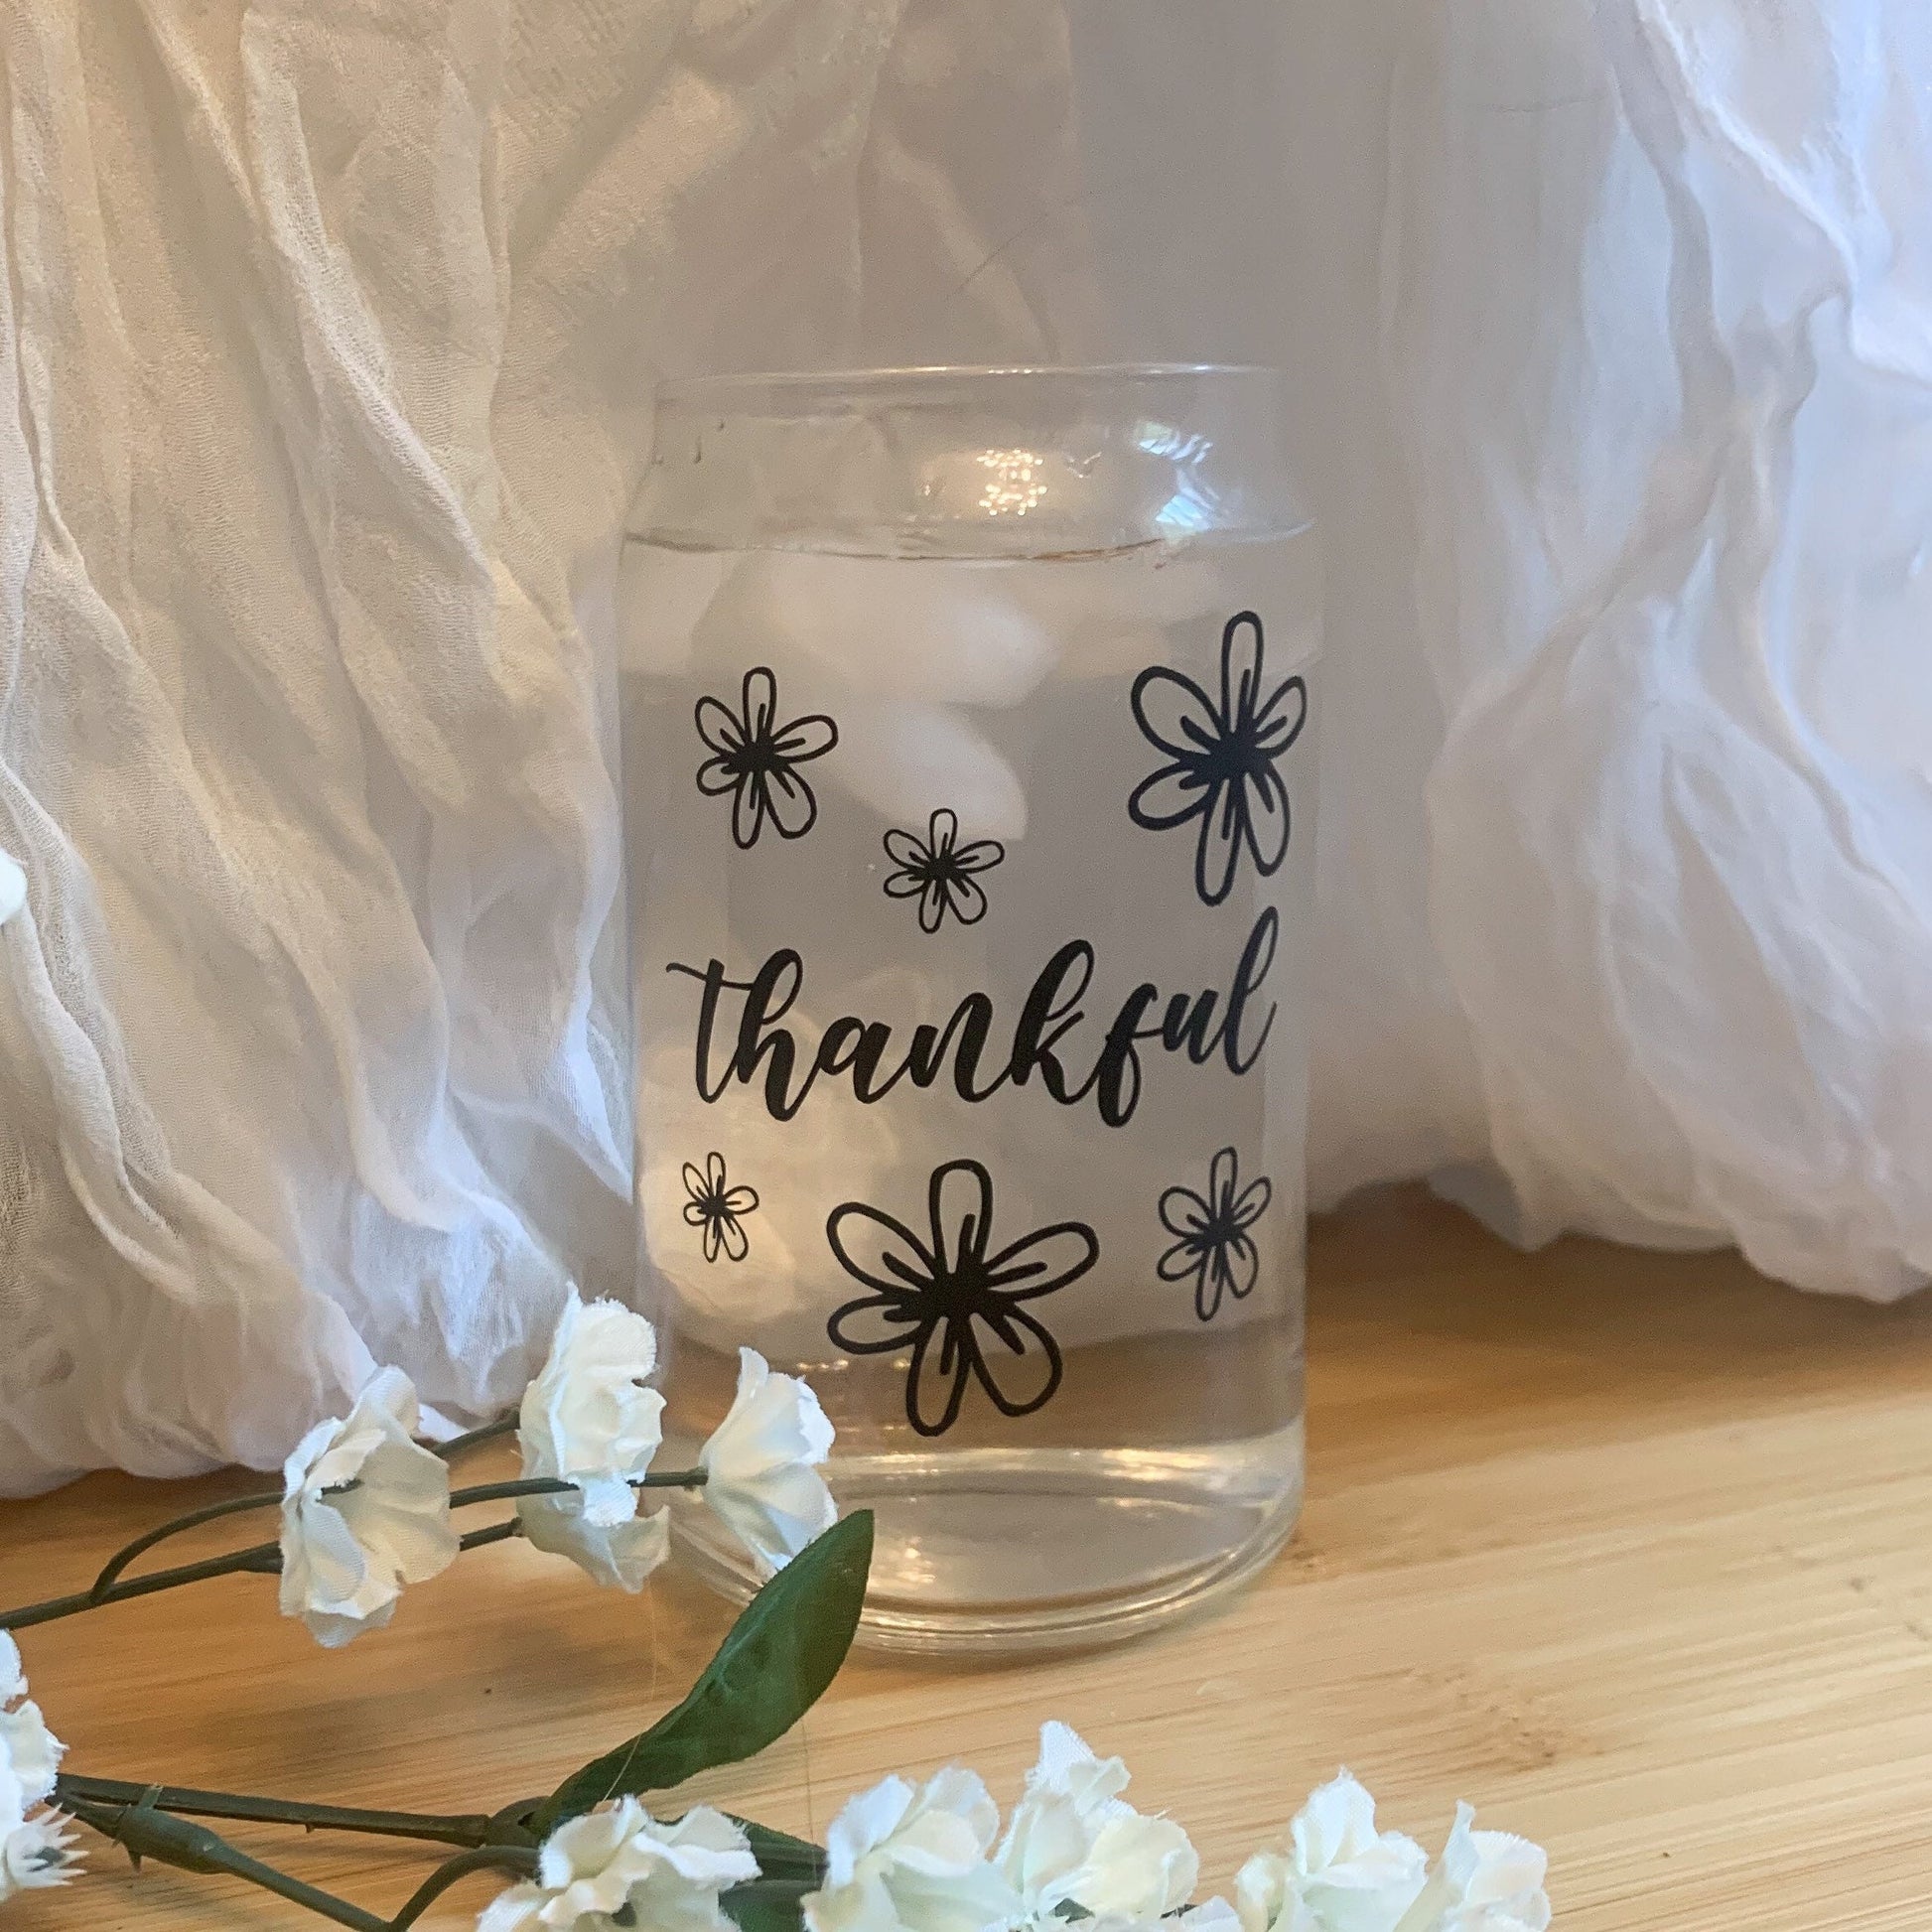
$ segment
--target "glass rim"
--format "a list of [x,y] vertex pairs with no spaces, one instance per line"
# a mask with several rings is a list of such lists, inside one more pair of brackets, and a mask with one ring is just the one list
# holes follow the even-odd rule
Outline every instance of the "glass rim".
[[1128,360],[1091,363],[982,363],[862,366],[822,370],[750,370],[668,378],[656,385],[655,400],[660,407],[770,392],[795,397],[820,389],[849,397],[856,391],[902,391],[910,395],[966,383],[1008,381],[1062,386],[1107,381],[1161,385],[1173,382],[1219,377],[1284,381],[1286,372],[1277,365],[1259,362]]

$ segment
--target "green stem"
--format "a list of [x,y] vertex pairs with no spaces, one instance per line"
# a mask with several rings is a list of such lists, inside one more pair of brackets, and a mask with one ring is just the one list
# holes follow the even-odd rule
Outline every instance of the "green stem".
[[519,1537],[525,1533],[520,1519],[511,1519],[467,1534],[461,1538],[459,1547],[463,1552]]
[[75,1797],[62,1807],[72,1816],[125,1848],[136,1862],[146,1857],[191,1872],[236,1876],[356,1932],[392,1932],[391,1922],[253,1859],[207,1829],[153,1808],[152,1793],[144,1792],[144,1802],[127,1805],[98,1805]]
[[279,1505],[283,1497],[278,1492],[247,1495],[208,1505],[163,1524],[131,1542],[114,1555],[97,1576],[89,1595],[96,1601],[105,1600],[120,1577],[134,1559],[165,1540],[206,1523],[227,1516]]
[[280,1553],[276,1544],[262,1544],[237,1552],[120,1582],[101,1595],[90,1589],[0,1613],[0,1629],[15,1630],[50,1621],[112,1602],[118,1602],[195,1582],[241,1572],[276,1574],[280,1568]]
[[[83,1598],[77,1593],[0,1617],[0,1628],[13,1628],[70,1613],[72,1609],[117,1600],[115,1587],[129,1566],[144,1553],[167,1540],[207,1523],[233,1515],[280,1506],[284,1496],[279,1492],[258,1492],[213,1503],[173,1518],[130,1542],[110,1558]],[[479,1445],[514,1433],[518,1419],[512,1413],[455,1439],[434,1450],[441,1457],[449,1460]],[[180,1582],[192,1580],[185,1574],[172,1571],[156,1574]]]
[[[476,1485],[453,1491],[450,1499],[453,1509],[478,1503],[570,1493],[580,1485],[563,1479],[531,1477]],[[672,1488],[689,1490],[701,1488],[708,1482],[708,1470],[700,1467],[688,1470],[646,1474],[629,1479],[629,1487],[638,1490]]]
[[386,1925],[386,1932],[405,1932],[435,1900],[463,1878],[480,1869],[499,1869],[524,1878],[535,1876],[538,1855],[534,1849],[494,1846],[464,1852],[438,1867]]
[[[90,1589],[0,1612],[0,1630],[16,1630],[195,1582],[242,1572],[277,1574],[282,1566],[278,1544],[268,1543],[128,1580],[122,1574],[133,1558],[179,1532],[221,1517],[281,1502],[281,1497],[260,1495],[230,1499],[174,1519],[128,1545],[107,1564]],[[471,1486],[451,1493],[452,1508],[492,1501],[568,1493],[578,1485],[555,1478],[523,1478]],[[687,1470],[646,1474],[630,1479],[632,1489],[701,1489],[709,1479],[703,1466]],[[459,1547],[466,1550],[504,1540],[522,1533],[513,1521],[464,1536]],[[357,1485],[351,1483],[327,1493],[345,1493]],[[501,1434],[504,1424],[489,1425],[489,1430]]]
[[66,1808],[70,1800],[103,1805],[133,1805],[145,1801],[150,1809],[182,1815],[301,1826],[306,1830],[334,1830],[475,1848],[497,1844],[528,1845],[530,1835],[512,1821],[484,1815],[441,1815],[349,1808],[182,1787],[146,1785],[128,1781],[63,1773],[57,1781],[54,1803]]

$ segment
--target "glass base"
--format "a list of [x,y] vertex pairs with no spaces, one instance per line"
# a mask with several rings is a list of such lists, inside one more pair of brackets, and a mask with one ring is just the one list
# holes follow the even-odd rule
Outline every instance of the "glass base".
[[[1303,1440],[1300,1425],[1231,1455],[1226,1446],[1198,1454],[1126,1450],[992,1451],[839,1459],[829,1472],[842,1509],[872,1508],[879,1518],[872,1582],[858,1642],[874,1649],[926,1654],[989,1654],[1081,1649],[1125,1639],[1184,1615],[1243,1583],[1275,1555],[1293,1532],[1302,1500]],[[759,1582],[743,1552],[705,1511],[678,1510],[672,1521],[680,1551],[705,1580],[742,1601]]]

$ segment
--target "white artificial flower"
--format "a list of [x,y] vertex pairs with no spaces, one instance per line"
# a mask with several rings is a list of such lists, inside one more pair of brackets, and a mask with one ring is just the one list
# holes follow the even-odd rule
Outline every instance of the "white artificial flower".
[[564,1822],[545,1842],[540,1853],[537,1878],[504,1891],[482,1913],[477,1932],[600,1932],[619,1925],[648,1928],[650,1932],[736,1932],[718,1903],[723,1890],[756,1878],[759,1870],[743,1830],[717,1811],[699,1806],[669,1826],[653,1820],[635,1798],[629,1798]]
[[1548,1857],[1539,1846],[1511,1834],[1472,1830],[1474,1811],[1467,1804],[1458,1804],[1455,1822],[1443,1853],[1418,1899],[1395,1932],[1548,1932],[1553,1910],[1545,1890]]
[[1215,1896],[1194,1907],[1165,1918],[1153,1919],[1108,1915],[1067,1922],[1078,1925],[1079,1932],[1240,1932],[1241,1921],[1234,1907],[1223,1898]]
[[0,926],[4,926],[24,907],[27,897],[27,881],[24,872],[10,855],[0,851]]
[[412,1439],[420,1418],[416,1390],[402,1371],[391,1367],[378,1371],[364,1387],[346,1419],[321,1423],[305,1437],[285,1463],[282,1511],[280,1608],[285,1615],[299,1615],[324,1646],[339,1647],[366,1628],[382,1627],[390,1618],[404,1583],[426,1582],[454,1562],[460,1545],[451,1521],[449,1471],[445,1462]]
[[1263,1852],[1250,1859],[1237,1876],[1236,1901],[1244,1932],[1394,1932],[1424,1888],[1429,1862],[1421,1846],[1401,1834],[1377,1831],[1374,1798],[1346,1771],[1312,1793],[1292,1824],[1286,1853]]
[[16,1822],[0,1839],[0,1904],[22,1891],[66,1885],[80,1863],[81,1855],[72,1849],[65,1820],[59,1813],[45,1812]]
[[27,1812],[53,1795],[64,1745],[51,1732],[38,1706],[27,1698],[27,1683],[18,1647],[11,1634],[0,1630],[0,1830],[18,1826]]
[[526,1536],[537,1548],[571,1559],[601,1584],[634,1592],[668,1553],[668,1523],[663,1511],[641,1515],[632,1479],[644,1475],[661,1442],[662,1395],[644,1385],[656,1362],[656,1333],[647,1319],[612,1301],[583,1304],[573,1287],[542,1369],[525,1392],[518,1417],[523,1475],[571,1482],[574,1492],[519,1500],[518,1512]]
[[1174,1922],[1185,1932],[1240,1932],[1241,1922],[1237,1909],[1225,1899],[1216,1895],[1198,1905],[1180,1913]]
[[956,1766],[941,1771],[919,1788],[895,1775],[847,1802],[828,1831],[825,1884],[800,1902],[807,1932],[982,1932],[1012,1923],[1022,1910],[1020,1898],[987,1858],[1000,1826],[998,1812],[981,1778]]
[[568,1558],[602,1586],[635,1593],[669,1555],[669,1521],[662,1509],[605,1529],[589,1523],[577,1498],[570,1496],[521,1498],[517,1506],[526,1539],[539,1550]]
[[797,1378],[772,1372],[759,1353],[743,1348],[737,1394],[730,1411],[699,1453],[707,1475],[704,1499],[767,1570],[776,1571],[838,1520],[837,1506],[818,1470],[830,1452],[835,1434],[812,1389]]
[[1121,1798],[1130,1776],[1119,1757],[1102,1760],[1065,1724],[1049,1723],[1041,1727],[1039,1758],[1029,1775],[996,1863],[1021,1899],[1026,1917],[1044,1923],[1070,1902],[1092,1916],[1155,1920],[1182,1907],[1198,1879],[1199,1862],[1183,1830],[1165,1818],[1143,1816]]
[[662,1394],[644,1385],[656,1364],[656,1336],[649,1320],[610,1300],[584,1305],[574,1287],[558,1323],[546,1362],[523,1396],[518,1423],[525,1474],[569,1481],[579,1489],[585,1521],[606,1528],[631,1520],[637,1514],[637,1495],[630,1482],[645,1473],[661,1442]]
[[36,1703],[25,1701],[16,1708],[0,1712],[0,1824],[14,1820],[53,1794],[64,1745],[51,1733]]

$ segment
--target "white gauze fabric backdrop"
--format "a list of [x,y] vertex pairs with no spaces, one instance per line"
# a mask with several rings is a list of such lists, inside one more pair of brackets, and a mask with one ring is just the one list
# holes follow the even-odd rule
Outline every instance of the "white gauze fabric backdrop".
[[23,1492],[101,1462],[174,1473],[231,1456],[266,1465],[380,1361],[399,1362],[448,1415],[495,1409],[521,1385],[567,1286],[628,1294],[631,1250],[609,582],[660,373],[862,360],[1259,356],[1289,365],[1332,574],[1312,1177],[1317,1201],[1378,1178],[1425,1173],[1524,1241],[1576,1226],[1643,1242],[1725,1243],[1801,1286],[1891,1298],[1932,1269],[1932,603],[1924,534],[1932,519],[1932,20],[1918,0],[16,0],[0,24],[0,844],[26,871],[27,904],[0,931],[0,1488]]

